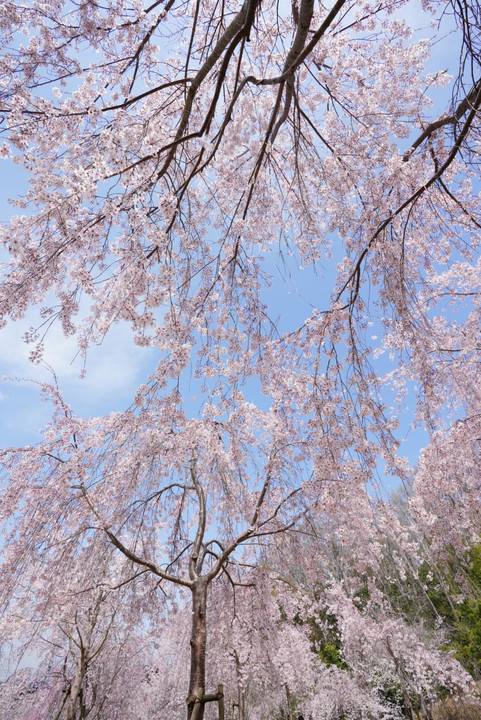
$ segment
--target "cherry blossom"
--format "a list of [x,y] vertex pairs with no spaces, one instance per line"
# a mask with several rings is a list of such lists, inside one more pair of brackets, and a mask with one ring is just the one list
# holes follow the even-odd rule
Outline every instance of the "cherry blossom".
[[[180,675],[162,690],[171,717],[210,718],[225,701],[226,710],[274,714],[298,701],[312,717],[360,716],[396,717],[377,685],[396,677],[406,697],[432,702],[440,688],[465,693],[468,681],[458,665],[439,650],[440,638],[392,614],[377,578],[389,535],[402,576],[406,555],[416,564],[426,546],[435,559],[449,546],[462,554],[479,536],[479,234],[481,214],[477,169],[481,93],[478,13],[457,0],[424,2],[413,22],[426,28],[423,37],[404,19],[413,6],[402,0],[280,4],[272,1],[177,2],[5,0],[1,6],[0,106],[3,159],[24,168],[30,181],[25,195],[14,202],[18,213],[0,229],[4,258],[0,288],[0,324],[14,323],[36,306],[40,320],[27,334],[33,362],[42,362],[45,334],[54,322],[76,341],[88,367],[88,346],[100,342],[117,322],[127,323],[138,346],[155,348],[158,361],[126,410],[94,418],[79,417],[56,384],[42,386],[53,415],[38,445],[2,450],[2,523],[4,541],[0,592],[7,619],[0,621],[0,637],[15,647],[67,639],[68,671],[50,696],[64,693],[66,718],[72,720],[91,686],[118,688],[103,694],[106,718],[127,717],[136,695],[121,692],[116,641],[130,647],[129,631],[159,633],[165,619],[169,646],[159,651],[159,666]],[[381,473],[408,483],[413,472],[401,449],[403,415],[429,437],[416,469],[409,532],[373,491]],[[325,667],[312,652],[304,620],[327,609],[336,617],[347,666]],[[321,563],[297,562],[302,580],[294,590],[287,571],[279,581],[267,568],[309,531],[320,545]],[[446,22],[461,59],[457,76],[426,66]],[[361,575],[369,578],[370,606],[357,607],[354,586]],[[335,568],[325,549],[332,538],[344,549]],[[19,680],[15,676],[4,692],[15,698]],[[139,689],[153,681],[152,672],[137,677]],[[366,643],[377,658],[367,673]],[[342,686],[352,688],[348,701],[338,699]],[[306,297],[289,305],[289,292]],[[156,664],[153,647],[145,662]],[[170,650],[179,643],[179,663]]]

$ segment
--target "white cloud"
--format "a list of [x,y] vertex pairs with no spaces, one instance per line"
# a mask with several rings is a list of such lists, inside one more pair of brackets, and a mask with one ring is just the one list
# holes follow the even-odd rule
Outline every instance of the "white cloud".
[[153,352],[134,345],[130,331],[126,326],[118,325],[114,326],[101,345],[92,347],[89,351],[87,358],[85,379],[80,379],[84,360],[78,355],[75,337],[64,338],[60,326],[52,326],[45,339],[44,363],[38,364],[30,362],[29,355],[33,346],[26,343],[22,336],[32,323],[27,320],[11,324],[0,331],[0,367],[2,374],[41,381],[49,379],[50,374],[45,364],[51,367],[62,385],[79,387],[84,392],[92,392],[106,397],[115,390],[133,385],[139,370]]
[[0,375],[7,378],[0,393],[1,409],[0,413],[1,445],[31,442],[33,437],[38,437],[38,430],[47,424],[50,414],[49,406],[41,403],[37,385],[22,381],[52,382],[52,369],[65,398],[75,412],[84,416],[104,414],[127,407],[132,401],[137,386],[144,381],[154,365],[156,353],[155,349],[135,346],[131,333],[126,323],[113,326],[101,345],[92,347],[88,352],[85,377],[81,378],[83,359],[78,355],[75,337],[65,338],[60,327],[55,325],[48,331],[45,340],[44,364],[34,364],[28,359],[33,346],[24,342],[23,335],[35,322],[36,314],[31,310],[22,321],[11,323],[0,331]]

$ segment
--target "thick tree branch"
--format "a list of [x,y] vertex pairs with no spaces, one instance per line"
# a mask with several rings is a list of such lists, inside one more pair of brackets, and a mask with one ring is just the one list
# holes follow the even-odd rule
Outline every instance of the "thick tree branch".
[[455,159],[465,139],[481,105],[481,82],[476,85],[477,91],[468,116],[448,156],[444,162],[428,180],[405,200],[402,204],[381,223],[358,258],[354,269],[350,275],[336,295],[336,302],[339,301],[345,291],[348,287],[352,288],[351,296],[347,304],[341,309],[346,309],[353,306],[359,292],[362,263],[377,239],[381,234],[401,212],[414,203],[437,181],[439,180]]
[[427,126],[414,142],[409,149],[403,156],[403,161],[408,161],[417,148],[437,130],[449,124],[454,125],[459,122],[468,110],[472,109],[475,105],[481,85],[481,79],[472,88],[468,94],[458,105],[454,113],[440,118]]
[[82,483],[76,487],[82,491],[82,494],[92,512],[99,522],[102,529],[115,547],[121,552],[130,560],[136,564],[146,568],[159,577],[170,582],[188,587],[191,587],[192,583],[184,578],[178,577],[165,572],[151,561],[144,559],[128,548],[121,541],[109,528],[105,522],[100,512],[92,501],[88,494],[84,484]]
[[198,578],[200,571],[198,564],[202,542],[205,534],[206,518],[206,505],[204,492],[201,484],[198,478],[195,459],[192,459],[190,465],[190,473],[197,495],[199,508],[198,509],[198,522],[196,536],[190,556],[189,567],[189,576],[192,582]]

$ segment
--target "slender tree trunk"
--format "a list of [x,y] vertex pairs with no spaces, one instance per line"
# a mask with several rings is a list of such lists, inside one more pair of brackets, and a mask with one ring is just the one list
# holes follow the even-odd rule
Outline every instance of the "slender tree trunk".
[[82,659],[78,663],[76,674],[71,686],[66,716],[66,720],[75,720],[77,700],[81,689],[86,669],[85,665]]
[[[192,586],[192,625],[190,642],[191,648],[191,660],[189,694],[189,698],[198,697],[200,692],[205,695],[206,639],[207,635],[206,630],[206,610],[207,584],[203,578],[199,578]],[[196,720],[203,720],[204,714],[204,704],[200,703],[194,716]],[[192,717],[195,705],[189,702],[188,709],[188,720]]]
[[432,720],[432,715],[429,700],[427,703],[421,692],[419,698],[420,698],[420,702],[421,716],[423,720]]

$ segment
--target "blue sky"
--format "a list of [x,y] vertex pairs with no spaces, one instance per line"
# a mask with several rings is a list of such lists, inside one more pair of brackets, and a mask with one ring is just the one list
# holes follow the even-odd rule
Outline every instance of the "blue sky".
[[[141,348],[134,345],[131,332],[126,325],[120,323],[113,328],[102,345],[92,347],[89,352],[86,377],[81,379],[83,360],[77,354],[76,339],[64,337],[59,326],[55,325],[49,330],[45,340],[45,365],[33,365],[28,358],[31,348],[23,340],[23,335],[33,325],[38,324],[38,309],[32,308],[22,320],[9,324],[0,331],[0,375],[3,379],[0,384],[0,446],[31,444],[40,438],[39,432],[49,420],[50,408],[41,401],[37,382],[52,382],[52,368],[67,401],[71,403],[77,413],[89,416],[125,409],[130,403],[136,389],[153,367],[155,350],[151,348]],[[7,199],[20,196],[26,186],[26,174],[21,168],[2,159],[0,163],[0,221],[5,222],[18,211],[10,206]]]
[[[118,324],[109,333],[101,346],[91,348],[88,356],[86,378],[80,379],[83,363],[82,358],[76,357],[76,339],[65,339],[57,325],[50,329],[45,342],[45,360],[54,370],[67,401],[71,403],[75,412],[85,416],[90,416],[123,409],[129,405],[138,386],[155,366],[156,349],[134,346],[130,329],[124,324]],[[39,439],[39,431],[49,420],[50,408],[42,402],[36,384],[24,380],[49,381],[52,377],[49,367],[30,364],[28,357],[30,349],[21,338],[29,327],[36,324],[36,312],[33,308],[24,319],[0,331],[0,375],[9,378],[0,383],[0,442],[2,446],[30,444]],[[266,293],[266,300],[283,311],[283,323],[293,323],[293,329],[304,321],[313,306],[321,307],[320,280],[309,270],[302,270],[296,258],[292,257],[289,261],[293,270],[290,294],[286,294],[286,289],[275,286]],[[0,161],[0,221],[5,222],[18,211],[7,203],[7,198],[21,195],[26,185],[26,176],[23,170],[6,161]],[[457,49],[449,37],[434,45],[431,66],[426,70],[456,67]],[[406,450],[411,462],[415,462],[419,449],[426,443],[426,435],[421,431],[412,432],[406,419],[401,434],[406,437]],[[418,26],[425,25],[424,17],[420,17],[418,2],[413,2],[404,11],[404,16]],[[450,88],[438,90],[433,116],[445,109],[445,104],[450,95]],[[384,374],[390,367],[385,357],[378,362],[379,372]],[[322,285],[329,290],[332,284],[326,276]],[[422,29],[417,36],[424,37],[428,32]]]

